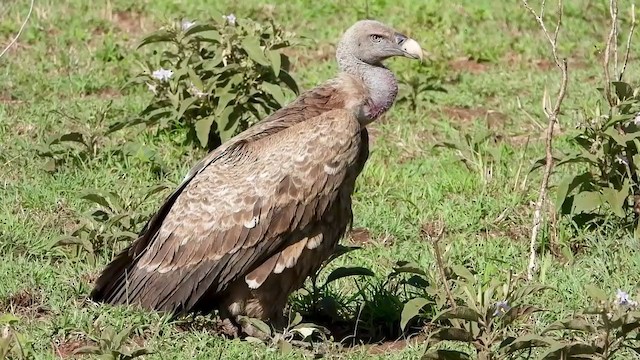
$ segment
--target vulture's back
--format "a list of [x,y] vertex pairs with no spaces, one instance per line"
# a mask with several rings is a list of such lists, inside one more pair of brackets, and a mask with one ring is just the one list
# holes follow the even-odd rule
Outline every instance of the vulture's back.
[[[344,74],[338,78],[302,95],[295,101],[213,151],[195,167],[149,222],[137,240],[126,250],[117,256],[101,275],[92,294],[93,299],[115,304],[137,303],[147,308],[175,312],[191,311],[204,300],[227,304],[236,303],[225,298],[241,298],[237,291],[247,296],[265,289],[261,287],[267,280],[287,275],[299,277],[299,283],[325,259],[317,256],[304,256],[307,252],[331,250],[351,220],[351,196],[355,180],[368,156],[366,131],[357,120],[358,109],[368,96],[364,86],[354,77]],[[305,260],[314,264],[299,264]]]

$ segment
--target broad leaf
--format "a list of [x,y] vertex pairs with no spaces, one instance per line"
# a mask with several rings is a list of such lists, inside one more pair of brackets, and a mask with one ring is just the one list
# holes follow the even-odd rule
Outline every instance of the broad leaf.
[[86,193],[80,197],[83,199],[88,200],[93,202],[106,208],[107,209],[112,209],[112,207],[108,200],[102,195],[96,192],[84,192]]
[[424,298],[420,297],[419,298],[415,298],[408,301],[404,306],[401,315],[400,326],[402,330],[404,330],[409,321],[415,317],[418,316],[423,307],[432,302]]
[[206,117],[199,120],[195,123],[195,127],[196,135],[202,146],[206,147],[208,143],[209,135],[214,119],[211,115]]
[[591,191],[584,191],[575,195],[573,199],[572,212],[574,214],[585,213],[589,213],[594,209],[600,207],[602,204],[601,194],[599,192]]
[[273,84],[266,82],[265,82],[261,84],[261,86],[262,90],[269,94],[282,106],[284,105],[286,100],[285,95],[279,85]]
[[465,329],[449,327],[444,327],[446,328],[441,328],[437,330],[428,337],[433,338],[440,340],[467,342],[467,343],[475,341],[473,335]]
[[269,60],[265,56],[263,51],[260,46],[259,40],[255,37],[247,36],[242,41],[242,47],[250,58],[261,65],[265,66],[269,66]]
[[235,135],[239,122],[237,119],[231,119],[230,117],[234,110],[232,107],[226,107],[220,114],[216,115],[216,123],[218,128],[218,132],[223,143]]
[[518,337],[519,338],[510,337],[501,342],[499,346],[501,352],[508,354],[536,347],[543,347],[550,346],[552,340],[546,338],[536,334],[528,334]]
[[595,300],[599,302],[601,301],[604,302],[608,301],[608,297],[606,293],[604,291],[594,285],[588,284],[584,286],[586,291],[587,291],[588,295],[592,297]]
[[173,33],[166,31],[161,31],[150,35],[146,37],[141,41],[137,47],[138,49],[144,46],[152,43],[173,41],[175,39],[175,35]]
[[584,319],[576,318],[574,319],[562,320],[554,322],[541,332],[543,334],[555,330],[571,330],[582,331],[588,333],[592,333],[596,331],[596,328]]
[[435,321],[445,319],[458,319],[470,321],[474,322],[478,322],[481,318],[481,314],[480,314],[469,307],[463,306],[458,306],[455,308],[451,308],[444,311],[435,316],[433,320]]
[[626,180],[622,188],[623,189],[618,190],[610,187],[602,188],[602,196],[604,200],[608,202],[611,207],[611,209],[615,215],[623,219],[626,215],[624,210],[624,206],[629,195],[629,189],[630,185],[628,180]]
[[475,279],[474,278],[473,274],[465,267],[461,265],[452,265],[451,269],[455,274],[463,278],[469,282],[469,283],[473,283]]
[[273,51],[268,51],[268,56],[270,60],[272,69],[273,71],[275,76],[278,77],[281,69],[281,55],[279,52],[275,51],[271,50]]
[[353,276],[374,276],[375,274],[370,270],[366,268],[362,267],[341,267],[334,270],[329,274],[325,283],[325,286],[330,283],[341,278]]

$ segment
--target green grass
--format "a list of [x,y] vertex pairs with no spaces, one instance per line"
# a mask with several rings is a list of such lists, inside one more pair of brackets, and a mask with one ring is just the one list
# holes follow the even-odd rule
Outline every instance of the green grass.
[[[107,123],[134,115],[146,105],[151,95],[144,88],[120,89],[138,69],[135,61],[145,55],[135,50],[136,42],[170,18],[206,19],[213,10],[258,19],[265,18],[265,7],[258,0],[236,1],[227,6],[200,0],[182,2],[166,0],[134,2],[119,0],[91,4],[82,0],[39,1],[19,43],[0,60],[0,278],[0,303],[20,319],[15,328],[31,341],[37,359],[54,359],[83,343],[81,334],[98,335],[95,329],[104,325],[136,327],[138,343],[157,353],[149,359],[220,358],[302,358],[310,355],[298,349],[285,356],[266,346],[222,338],[205,328],[185,331],[155,314],[124,308],[99,307],[82,302],[91,289],[90,279],[110,260],[103,254],[94,262],[53,245],[58,236],[69,233],[91,207],[78,196],[85,189],[116,191],[126,198],[158,183],[176,184],[205,152],[181,145],[184,133],[158,135],[125,131],[103,140],[97,157],[83,160],[68,159],[52,174],[44,170],[45,161],[35,150],[51,136],[84,127],[96,129],[102,116]],[[373,283],[387,276],[396,260],[412,261],[427,269],[435,268],[430,246],[420,236],[420,227],[442,217],[447,230],[444,240],[450,262],[468,265],[484,279],[505,278],[508,271],[525,272],[528,258],[528,233],[541,174],[527,172],[533,162],[543,156],[542,131],[517,105],[544,124],[540,103],[545,87],[552,93],[558,88],[559,71],[549,63],[549,48],[536,23],[517,1],[469,0],[402,1],[370,0],[368,13],[417,39],[431,55],[422,67],[398,59],[389,64],[397,74],[438,77],[446,91],[421,93],[415,110],[406,103],[398,103],[374,128],[371,157],[358,182],[354,199],[355,227],[368,229],[369,241],[360,249],[331,264],[369,267],[377,276]],[[541,255],[545,271],[540,281],[557,289],[533,299],[534,303],[550,310],[534,325],[540,327],[589,304],[583,285],[594,284],[613,294],[618,287],[634,293],[640,265],[637,241],[613,228],[573,239],[567,222],[560,222],[560,242],[580,241],[587,247],[567,260],[545,249]],[[293,49],[294,76],[305,90],[332,76],[337,71],[331,47],[345,28],[365,15],[365,1],[318,2],[305,0],[283,1],[271,1],[273,17],[286,28],[312,40],[307,46]],[[601,59],[594,49],[604,47],[608,18],[604,5],[587,0],[567,0],[560,50],[570,63],[570,88],[564,105],[558,146],[565,149],[574,124],[574,110],[594,106],[600,97],[596,89],[602,82]],[[501,154],[488,179],[476,171],[469,171],[450,149],[432,148],[439,141],[459,141],[461,133],[477,134],[488,127],[498,140],[481,146]],[[373,352],[364,347],[328,351],[327,357],[348,359],[375,358],[419,359],[425,347],[418,342],[404,348]],[[11,1],[0,4],[0,44],[9,43],[28,8],[27,1]],[[122,158],[110,152],[132,138],[156,150],[166,172],[156,172],[148,161]],[[640,63],[633,53],[628,72],[631,83],[639,80]],[[335,282],[335,292],[350,293],[354,278]],[[165,194],[147,200],[138,211],[152,212]],[[34,300],[21,305],[19,296],[26,291]],[[544,228],[543,241],[548,242],[548,229]]]

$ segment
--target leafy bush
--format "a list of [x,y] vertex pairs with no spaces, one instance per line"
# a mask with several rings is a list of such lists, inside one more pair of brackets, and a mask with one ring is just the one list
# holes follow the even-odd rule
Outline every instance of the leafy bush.
[[150,187],[140,198],[130,193],[119,194],[115,192],[104,194],[98,191],[86,191],[80,198],[99,206],[90,211],[87,215],[82,217],[81,222],[71,234],[62,236],[56,240],[55,246],[76,246],[79,252],[86,252],[90,261],[94,262],[98,254],[109,252],[109,259],[120,250],[119,243],[124,242],[128,243],[136,239],[141,228],[141,224],[148,221],[149,217],[147,213],[140,211],[140,207],[151,197],[167,189],[165,185]]
[[578,150],[573,153],[564,155],[558,158],[557,167],[574,163],[586,164],[582,172],[566,176],[557,186],[557,208],[564,214],[573,215],[579,225],[602,220],[612,214],[627,223],[631,223],[639,210],[636,203],[640,194],[638,183],[640,171],[640,98],[640,88],[635,88],[624,82],[613,82],[614,95],[613,104],[604,109],[600,104],[590,112],[584,111],[585,120],[580,122],[578,135],[572,138],[572,142],[577,145]]
[[210,22],[194,23],[186,21],[167,26],[143,39],[139,47],[160,43],[165,45],[157,63],[148,62],[143,65],[144,71],[131,81],[135,84],[145,84],[154,94],[152,101],[133,121],[118,122],[112,125],[111,131],[142,123],[149,127],[157,127],[161,130],[169,128],[186,128],[188,132],[188,141],[193,143],[197,139],[200,145],[212,149],[275,110],[283,106],[287,97],[287,92],[297,94],[299,90],[295,81],[289,74],[289,58],[279,50],[292,45],[293,34],[287,33],[274,23],[262,24],[246,19],[237,19],[232,15],[213,18]]
[[622,358],[631,358],[633,353],[636,358],[640,352],[640,311],[638,311],[638,302],[632,299],[629,294],[618,289],[615,299],[611,300],[602,290],[592,286],[587,286],[586,289],[589,294],[596,302],[596,306],[582,310],[569,318],[557,321],[544,330],[543,334],[559,332],[562,337],[569,340],[558,343],[547,351],[547,358],[552,359],[560,358],[567,359],[571,358],[614,359],[617,355],[626,353]]

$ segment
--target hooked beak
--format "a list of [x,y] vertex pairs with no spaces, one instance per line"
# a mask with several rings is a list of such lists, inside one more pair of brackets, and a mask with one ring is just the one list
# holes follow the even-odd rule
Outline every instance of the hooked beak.
[[421,47],[418,42],[401,34],[396,34],[396,41],[402,51],[404,56],[410,58],[423,60],[423,51]]

